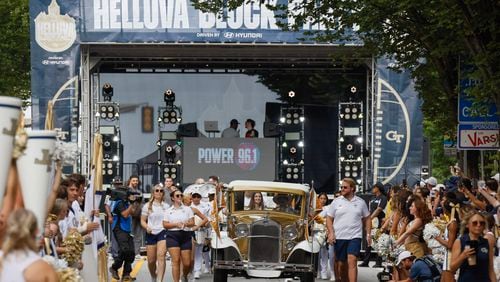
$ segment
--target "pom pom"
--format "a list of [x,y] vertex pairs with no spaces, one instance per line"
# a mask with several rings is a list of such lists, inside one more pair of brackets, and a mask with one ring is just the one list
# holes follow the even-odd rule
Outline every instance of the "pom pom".
[[78,147],[76,143],[68,142],[57,141],[56,143],[55,150],[53,155],[53,159],[61,161],[63,166],[68,165],[74,165],[77,161],[79,158],[79,151]]

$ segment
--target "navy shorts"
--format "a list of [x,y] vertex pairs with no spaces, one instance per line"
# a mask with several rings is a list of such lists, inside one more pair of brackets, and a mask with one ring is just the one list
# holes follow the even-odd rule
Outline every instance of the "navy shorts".
[[353,256],[359,257],[361,248],[361,239],[359,238],[354,238],[356,239],[346,240],[341,240],[337,239],[334,245],[335,260],[343,261],[343,262],[347,261],[347,258],[348,254],[355,255]]
[[181,231],[167,231],[166,239],[167,247],[168,248],[177,247],[181,249],[182,250],[191,250],[192,248],[192,236],[191,231],[185,231],[179,230]]
[[157,244],[157,242],[164,240],[166,240],[166,230],[162,230],[161,232],[155,235],[153,234],[146,233],[145,240],[146,245],[153,245]]

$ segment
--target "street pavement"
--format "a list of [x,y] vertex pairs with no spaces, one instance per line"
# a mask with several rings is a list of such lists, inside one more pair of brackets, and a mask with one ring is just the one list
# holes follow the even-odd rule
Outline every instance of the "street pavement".
[[[134,264],[132,275],[136,277],[136,281],[141,282],[150,282],[151,280],[147,266],[147,262],[144,256],[141,260],[136,260]],[[370,282],[377,281],[377,275],[383,268],[362,267],[358,267],[358,282]],[[234,282],[246,282],[250,281],[255,282],[276,282],[295,281],[299,280],[283,279],[256,279],[258,278],[247,279],[243,277],[230,277],[227,281]],[[165,277],[163,281],[168,282],[172,282],[171,269],[171,265],[169,260],[167,260],[166,269],[166,273]],[[209,282],[213,281],[213,276],[210,274],[201,274],[200,279],[196,279],[195,282]],[[326,281],[331,281],[329,280],[316,279],[317,282]],[[371,261],[370,266],[375,263]]]

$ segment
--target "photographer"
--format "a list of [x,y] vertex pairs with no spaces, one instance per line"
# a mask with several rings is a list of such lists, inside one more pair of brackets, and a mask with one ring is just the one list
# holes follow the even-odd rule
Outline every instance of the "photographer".
[[136,200],[137,194],[132,192],[126,187],[121,187],[112,191],[111,200],[112,200],[111,209],[113,219],[112,230],[118,244],[118,255],[110,269],[113,278],[119,280],[118,269],[123,266],[123,280],[131,280],[130,274],[132,270],[131,266],[134,260],[134,243],[132,235],[131,237],[132,225],[132,216],[140,207]]

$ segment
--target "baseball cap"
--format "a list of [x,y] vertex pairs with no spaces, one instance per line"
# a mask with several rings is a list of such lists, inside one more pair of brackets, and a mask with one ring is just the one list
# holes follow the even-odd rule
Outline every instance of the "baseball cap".
[[425,183],[430,185],[432,186],[436,186],[437,184],[437,179],[434,177],[430,177],[424,181]]
[[437,184],[436,186],[432,188],[432,190],[439,191],[444,191],[446,188],[444,184]]
[[234,119],[233,118],[230,122],[230,124],[239,124],[238,120]]
[[115,176],[112,181],[113,184],[118,184],[123,183],[123,182],[120,176]]
[[495,175],[490,178],[493,179],[497,181],[498,182],[500,182],[500,173],[496,173]]
[[407,251],[402,251],[404,252],[401,252],[398,256],[397,264],[395,265],[399,265],[404,259],[410,258],[414,257],[412,258],[416,257],[412,255],[411,252]]

